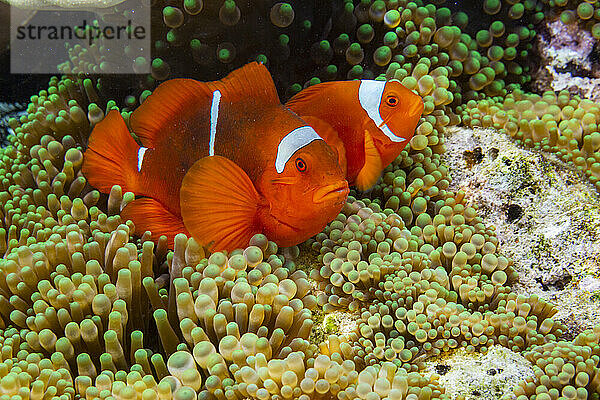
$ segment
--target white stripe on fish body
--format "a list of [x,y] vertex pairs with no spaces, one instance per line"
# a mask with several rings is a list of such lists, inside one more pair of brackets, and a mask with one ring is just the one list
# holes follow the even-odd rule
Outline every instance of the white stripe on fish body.
[[210,112],[210,128],[209,151],[209,156],[214,156],[214,149],[216,133],[217,124],[219,112],[219,108],[221,96],[221,92],[218,90],[213,91],[213,95]]
[[361,106],[365,111],[369,117],[382,132],[393,142],[401,142],[407,139],[395,135],[384,122],[380,114],[379,110],[383,96],[386,82],[384,81],[368,80],[361,80],[359,87],[359,101]]
[[309,144],[315,140],[323,140],[311,126],[302,126],[293,130],[283,137],[278,146],[277,154],[275,164],[275,166],[277,173],[282,173],[286,164],[295,152]]
[[138,150],[138,161],[137,165],[138,169],[138,172],[141,172],[141,170],[145,153],[148,149],[149,148],[144,147],[140,147]]

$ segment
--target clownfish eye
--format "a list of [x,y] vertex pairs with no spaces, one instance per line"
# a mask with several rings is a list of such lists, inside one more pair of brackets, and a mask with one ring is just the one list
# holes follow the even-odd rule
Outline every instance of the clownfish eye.
[[302,158],[297,158],[295,161],[295,163],[296,167],[299,172],[305,172],[307,168],[307,166],[305,162]]
[[388,96],[386,99],[387,106],[388,105],[392,107],[395,107],[398,103],[398,98],[395,96]]

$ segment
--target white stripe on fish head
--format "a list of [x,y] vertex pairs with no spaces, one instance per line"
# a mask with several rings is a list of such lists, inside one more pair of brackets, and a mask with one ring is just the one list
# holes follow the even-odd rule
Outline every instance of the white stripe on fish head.
[[214,149],[216,134],[217,123],[219,114],[219,108],[221,96],[221,92],[218,90],[213,91],[213,95],[210,112],[210,128],[209,151],[209,156],[214,156]]
[[361,80],[359,87],[359,101],[362,108],[379,129],[393,142],[401,142],[407,139],[395,135],[384,122],[379,110],[383,96],[386,82],[384,81],[368,80]]
[[149,148],[144,147],[140,147],[138,150],[138,162],[137,166],[138,168],[138,172],[141,172],[141,170],[145,153],[148,149]]
[[278,146],[277,154],[275,162],[275,166],[277,173],[282,173],[286,164],[295,152],[309,144],[315,140],[323,140],[311,126],[303,126],[295,129],[290,132],[284,137],[283,137]]

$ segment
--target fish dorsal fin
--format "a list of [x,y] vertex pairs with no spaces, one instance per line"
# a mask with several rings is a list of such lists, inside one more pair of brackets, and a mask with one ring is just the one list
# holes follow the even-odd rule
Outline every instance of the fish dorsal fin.
[[285,103],[286,107],[299,114],[305,114],[301,110],[310,105],[315,100],[323,101],[324,100],[330,100],[325,94],[329,89],[335,89],[342,82],[324,82],[305,88],[295,95]]
[[[264,65],[254,62],[232,72],[220,81],[210,82],[202,82],[191,79],[173,79],[162,83],[154,91],[130,116],[130,126],[144,147],[155,148],[163,140],[165,136],[177,134],[184,136],[190,133],[185,131],[188,122],[201,113],[210,113],[214,91],[220,91],[219,96],[226,98],[228,102],[260,101],[263,105],[280,105],[276,89],[270,74]],[[178,127],[175,133],[173,127]]]
[[223,96],[228,96],[232,102],[243,101],[248,97],[259,98],[262,104],[269,105],[281,105],[272,77],[264,64],[256,62],[252,62],[238,69],[233,71],[220,81],[208,83],[210,87],[215,90],[217,89],[222,92]]
[[132,130],[137,136],[144,147],[153,148],[162,140],[164,135],[174,134],[170,129],[164,129],[171,126],[177,121],[185,121],[187,114],[192,115],[203,110],[209,110],[212,99],[212,92],[206,83],[190,79],[173,79],[160,84],[148,98],[131,114],[130,123]]
[[357,188],[362,191],[370,189],[377,181],[381,175],[382,168],[382,161],[379,153],[368,131],[366,129],[364,133],[365,160],[364,164],[359,173],[354,183]]
[[199,244],[211,247],[211,251],[228,250],[247,246],[250,239],[253,235],[260,232],[258,216],[260,197],[255,188],[253,183],[244,171],[232,161],[222,156],[210,156],[198,160],[188,171],[183,179],[180,191],[180,202],[181,214],[186,228]]

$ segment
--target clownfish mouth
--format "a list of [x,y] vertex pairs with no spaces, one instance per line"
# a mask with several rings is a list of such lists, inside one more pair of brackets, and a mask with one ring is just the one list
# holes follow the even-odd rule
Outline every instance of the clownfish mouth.
[[349,191],[348,183],[345,180],[340,182],[325,186],[322,187],[316,190],[313,195],[313,202],[315,203],[334,202],[338,200],[343,204],[348,195]]

